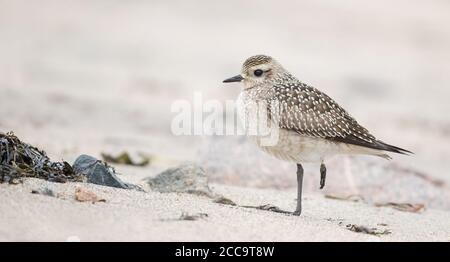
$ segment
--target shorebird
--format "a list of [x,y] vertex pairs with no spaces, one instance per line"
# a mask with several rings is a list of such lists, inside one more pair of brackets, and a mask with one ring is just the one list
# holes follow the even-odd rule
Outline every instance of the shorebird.
[[362,154],[378,156],[387,159],[391,159],[387,152],[406,154],[413,152],[385,143],[377,139],[329,96],[315,88],[300,81],[286,70],[272,57],[264,55],[257,55],[249,58],[244,62],[240,74],[222,81],[226,83],[235,82],[243,82],[243,88],[237,100],[237,110],[241,119],[255,118],[257,108],[254,104],[262,104],[266,111],[266,119],[249,119],[259,121],[266,121],[275,124],[278,129],[278,138],[275,143],[268,145],[262,141],[263,135],[254,135],[252,140],[264,151],[277,158],[296,163],[297,167],[297,205],[293,215],[300,215],[302,210],[302,196],[303,170],[302,163],[307,162],[320,163],[320,190],[325,186],[326,174],[325,160],[335,155],[342,154]]

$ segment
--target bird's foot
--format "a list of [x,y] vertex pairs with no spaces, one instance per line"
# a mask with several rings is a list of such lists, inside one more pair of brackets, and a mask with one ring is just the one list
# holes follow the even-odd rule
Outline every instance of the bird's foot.
[[301,210],[297,210],[293,212],[292,215],[296,216],[300,216],[301,214]]
[[248,208],[252,208],[262,210],[274,212],[276,213],[291,214],[291,212],[283,210],[276,206],[269,204],[265,204],[267,205],[255,206],[242,206],[240,207]]

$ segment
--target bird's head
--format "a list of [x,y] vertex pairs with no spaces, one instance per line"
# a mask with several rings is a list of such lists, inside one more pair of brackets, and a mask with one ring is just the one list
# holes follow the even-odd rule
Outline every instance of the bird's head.
[[256,86],[260,86],[266,83],[268,84],[272,83],[275,78],[281,74],[284,70],[280,64],[276,60],[269,56],[263,55],[256,55],[247,59],[244,63],[242,67],[241,74],[235,76],[227,79],[223,81],[224,83],[237,82],[244,82],[244,89],[248,89],[252,88]]

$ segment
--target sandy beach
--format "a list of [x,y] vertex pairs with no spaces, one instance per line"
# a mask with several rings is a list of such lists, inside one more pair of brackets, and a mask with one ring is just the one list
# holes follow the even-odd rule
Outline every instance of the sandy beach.
[[[305,213],[300,217],[214,203],[209,198],[186,194],[152,192],[148,193],[78,183],[56,184],[30,178],[24,184],[14,187],[1,185],[0,197],[11,201],[1,201],[0,206],[1,210],[0,219],[2,225],[0,241],[197,241],[429,241],[449,241],[450,218],[448,212],[436,210],[427,210],[420,214],[397,211],[390,208],[375,208],[366,204],[326,199],[318,194],[307,194],[304,199]],[[295,208],[294,190],[284,191],[255,189],[218,185],[214,184],[211,189],[228,197],[240,205],[260,205],[270,203],[286,210]],[[95,192],[107,200],[103,203],[79,203],[74,198],[75,187],[82,187]],[[387,230],[392,233],[377,236],[353,232],[347,229],[348,224],[377,228],[381,232]],[[31,190],[48,186],[61,195],[59,198],[32,194]],[[179,220],[183,212],[190,215],[205,214],[205,216],[194,221]]]

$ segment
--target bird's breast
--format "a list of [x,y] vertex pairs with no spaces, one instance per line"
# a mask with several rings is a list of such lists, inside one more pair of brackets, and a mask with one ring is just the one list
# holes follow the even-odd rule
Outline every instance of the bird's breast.
[[298,163],[303,162],[321,162],[326,157],[338,153],[339,149],[336,143],[319,138],[301,135],[293,131],[287,130],[279,127],[277,123],[270,122],[264,114],[260,112],[263,108],[267,109],[262,103],[264,102],[253,99],[244,93],[241,93],[236,101],[237,111],[241,124],[246,136],[261,149],[267,153],[279,159]]

